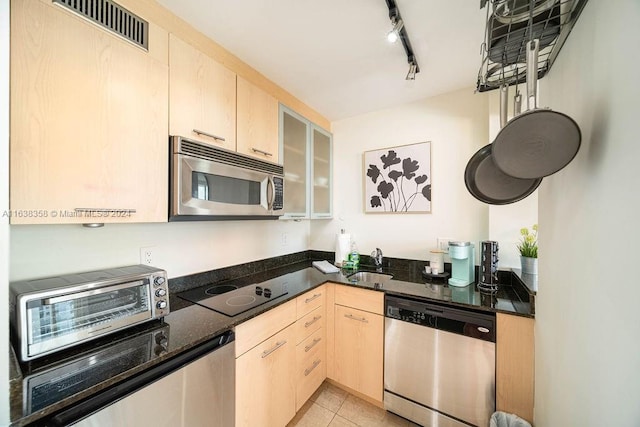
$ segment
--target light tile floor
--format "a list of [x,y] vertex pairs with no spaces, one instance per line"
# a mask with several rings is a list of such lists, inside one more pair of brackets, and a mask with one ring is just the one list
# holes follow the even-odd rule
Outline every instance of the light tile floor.
[[380,427],[384,426],[397,427],[416,427],[417,425],[371,404],[325,381],[304,406],[299,411],[287,427]]

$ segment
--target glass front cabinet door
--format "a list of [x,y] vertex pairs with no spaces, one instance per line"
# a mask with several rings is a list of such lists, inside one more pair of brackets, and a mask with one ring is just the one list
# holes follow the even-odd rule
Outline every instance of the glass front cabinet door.
[[332,135],[298,114],[284,106],[280,105],[280,144],[285,176],[284,191],[284,214],[281,219],[311,219],[332,218]]
[[312,152],[313,156],[312,167],[312,174],[313,178],[312,183],[313,190],[311,193],[311,218],[331,218],[332,214],[332,199],[331,195],[332,183],[332,138],[330,134],[312,124],[311,134],[312,132]]

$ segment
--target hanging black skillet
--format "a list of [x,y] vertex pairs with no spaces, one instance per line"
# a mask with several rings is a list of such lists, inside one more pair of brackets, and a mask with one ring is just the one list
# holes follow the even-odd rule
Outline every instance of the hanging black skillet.
[[[467,189],[474,197],[482,202],[495,205],[503,205],[513,203],[521,200],[533,193],[541,183],[542,179],[522,179],[509,176],[496,167],[492,154],[492,144],[488,144],[475,153],[466,166],[464,178]],[[507,101],[508,95],[507,86],[503,85],[500,89],[500,110],[501,126],[505,126],[507,114]]]
[[515,178],[528,179],[542,178],[558,171],[571,162],[578,152],[581,142],[581,134],[579,126],[572,118],[564,114],[547,109],[540,109],[536,107],[537,74],[538,40],[527,42],[527,91],[529,111],[521,114],[510,121],[501,129],[493,143],[492,156],[496,166],[504,173]]

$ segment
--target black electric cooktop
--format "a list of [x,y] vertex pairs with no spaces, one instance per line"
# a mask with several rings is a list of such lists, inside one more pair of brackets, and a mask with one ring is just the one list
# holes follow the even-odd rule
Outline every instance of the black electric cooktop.
[[306,272],[302,271],[288,274],[269,280],[260,283],[239,287],[232,285],[223,284],[219,285],[203,286],[180,294],[181,298],[185,299],[228,316],[232,317],[268,302],[276,299],[288,293],[288,285],[293,281],[299,282],[302,277],[298,277]]

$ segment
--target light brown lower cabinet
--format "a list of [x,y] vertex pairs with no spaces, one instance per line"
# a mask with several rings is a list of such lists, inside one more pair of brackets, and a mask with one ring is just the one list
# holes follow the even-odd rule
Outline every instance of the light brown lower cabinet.
[[296,412],[295,400],[296,396],[295,367],[296,363],[295,331],[294,326],[290,325],[270,338],[261,343],[236,359],[236,426],[259,427],[264,426],[283,427],[293,418]]
[[297,345],[296,350],[296,413],[320,386],[326,377],[326,359],[327,355],[326,346],[326,286],[323,285],[296,298],[297,308],[297,320],[295,324]]
[[534,319],[501,313],[497,313],[496,360],[496,410],[516,414],[531,423],[533,422],[534,398]]
[[265,313],[235,327],[236,341],[235,413],[235,427],[283,427],[294,417],[296,410],[296,374],[295,370],[296,362],[296,301],[292,300],[270,310]]
[[327,329],[327,376],[334,382],[345,387],[373,403],[382,406],[383,394],[384,320],[384,296],[382,292],[337,284],[327,284],[327,291]]
[[384,323],[383,316],[349,307],[335,305],[335,340],[334,357],[335,381],[365,395],[378,402],[382,402],[383,396],[383,343]]

